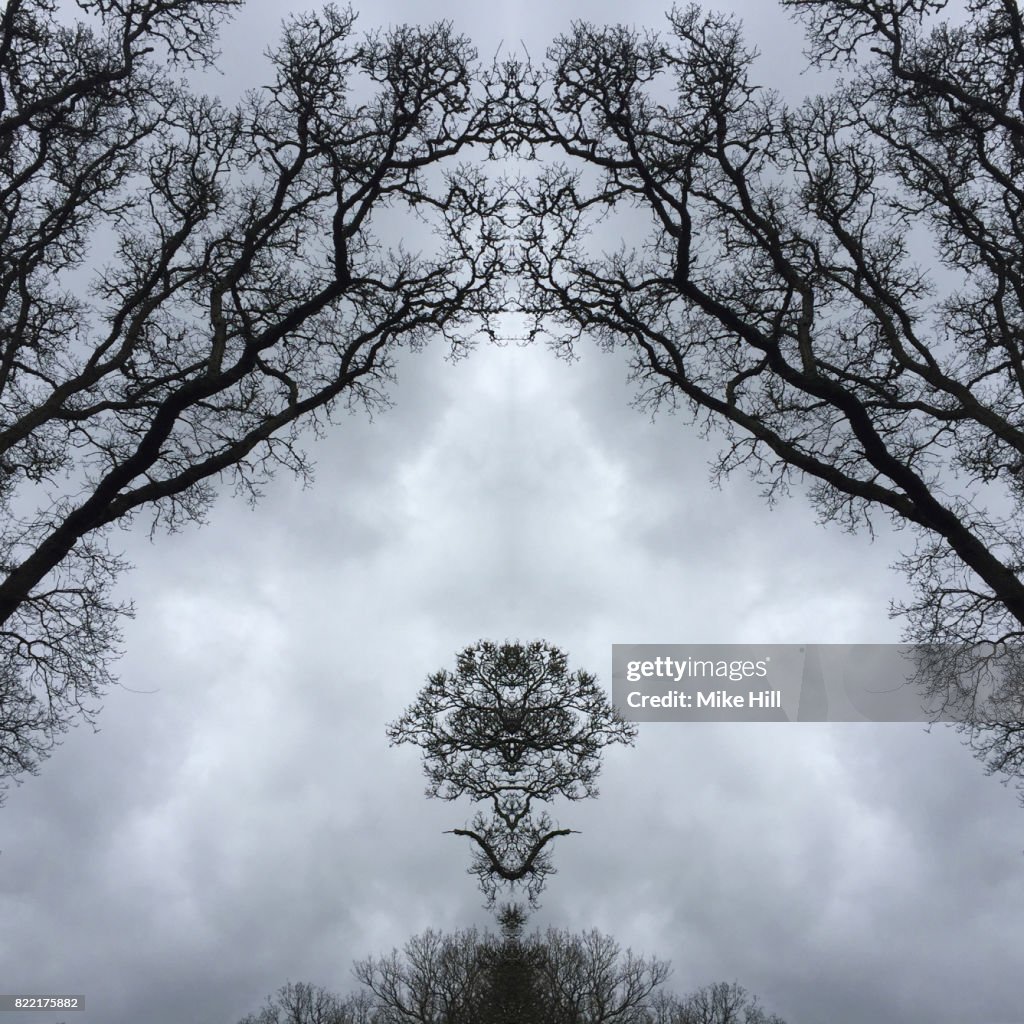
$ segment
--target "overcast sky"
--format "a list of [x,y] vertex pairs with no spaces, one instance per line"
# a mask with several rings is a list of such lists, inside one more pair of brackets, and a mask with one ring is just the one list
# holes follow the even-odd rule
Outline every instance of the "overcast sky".
[[[289,979],[352,991],[352,959],[389,950],[422,929],[487,925],[464,842],[442,832],[467,820],[470,808],[426,800],[416,751],[388,748],[384,729],[413,699],[429,673],[453,665],[455,652],[480,639],[548,639],[610,685],[612,643],[878,643],[900,638],[886,607],[905,585],[890,568],[903,538],[883,530],[875,541],[820,526],[800,494],[769,511],[755,485],[738,476],[718,492],[706,482],[713,446],[670,415],[653,421],[631,409],[623,362],[587,349],[569,366],[542,349],[484,348],[453,366],[440,348],[401,358],[393,409],[372,421],[354,414],[312,448],[319,468],[310,491],[282,476],[256,510],[224,497],[206,527],[159,539],[124,538],[135,568],[123,585],[139,611],[127,628],[120,687],[107,696],[98,734],[80,728],[0,809],[0,992],[81,992],[89,1009],[76,1015],[27,1014],[17,1020],[79,1024],[233,1024]],[[1024,906],[1024,811],[948,731],[914,724],[642,724],[636,748],[608,751],[599,801],[553,808],[557,820],[582,832],[560,841],[537,925],[610,931],[625,946],[672,960],[676,992],[718,980],[739,981],[790,1024],[1008,1024],[1020,1021],[1020,928]],[[561,0],[530,6],[390,2],[362,10],[361,27],[449,17],[489,54],[503,37],[537,53],[574,18],[621,19],[617,4]],[[255,56],[273,39],[281,8],[266,2],[244,8],[225,38],[225,88],[260,83]],[[803,89],[794,28],[773,4],[750,4],[749,31],[765,54],[765,79]],[[662,27],[663,7],[641,0],[627,8],[638,24]]]

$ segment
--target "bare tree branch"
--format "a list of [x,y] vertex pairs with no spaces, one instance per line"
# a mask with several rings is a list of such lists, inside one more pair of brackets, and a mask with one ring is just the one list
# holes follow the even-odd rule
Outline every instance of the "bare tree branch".
[[387,731],[391,744],[412,743],[422,748],[428,796],[454,800],[464,795],[491,805],[490,816],[478,810],[469,828],[449,832],[472,839],[476,846],[471,873],[476,875],[490,907],[494,904],[500,884],[524,884],[532,906],[553,870],[550,860],[550,841],[573,831],[556,827],[546,812],[534,813],[534,803],[546,803],[559,796],[572,800],[596,796],[601,750],[610,743],[633,743],[637,729],[614,709],[592,675],[582,671],[569,673],[566,654],[545,642],[495,644],[483,641],[459,653],[456,672],[441,671],[432,675],[412,706]]
[[[922,644],[1019,646],[1024,639],[1024,280],[1020,258],[1024,237],[1024,52],[1017,4],[977,0],[965,25],[931,24],[939,0],[786,0],[809,23],[814,58],[847,62],[853,73],[847,82],[794,106],[750,81],[754,57],[734,19],[689,6],[671,11],[667,36],[579,23],[550,49],[545,78],[523,73],[519,77],[520,130],[540,157],[552,150],[569,162],[542,168],[536,186],[521,188],[524,307],[534,318],[533,337],[547,336],[567,356],[583,334],[630,353],[641,408],[682,407],[705,429],[720,428],[725,441],[713,470],[716,479],[741,467],[763,482],[769,502],[804,480],[822,519],[869,530],[879,511],[916,533],[921,543],[901,564],[916,588],[916,599],[894,610],[907,618],[907,640]],[[587,238],[603,218],[630,230],[630,241],[613,252],[598,253]],[[916,265],[911,246],[931,246],[931,268]],[[648,235],[633,242],[640,223]]]
[[[271,59],[275,80],[232,107],[190,91],[170,74],[174,63],[212,63],[217,23],[236,0],[141,0],[126,7],[101,0],[80,4],[88,20],[64,26],[45,0],[13,0],[0,17],[0,507],[7,523],[0,537],[0,672],[17,707],[37,693],[50,713],[3,720],[14,749],[42,751],[112,680],[106,663],[116,650],[118,608],[108,596],[122,565],[105,547],[110,527],[147,513],[155,530],[202,520],[223,481],[255,501],[266,478],[281,466],[306,479],[311,467],[299,444],[303,429],[321,430],[340,409],[385,406],[396,352],[443,336],[455,355],[466,352],[500,302],[505,197],[476,166],[454,164],[474,146],[498,146],[502,117],[501,88],[479,70],[472,46],[446,23],[357,36],[351,9],[290,17]],[[426,251],[384,244],[373,226],[391,208],[422,222]],[[106,262],[91,276],[86,270],[107,249]]]

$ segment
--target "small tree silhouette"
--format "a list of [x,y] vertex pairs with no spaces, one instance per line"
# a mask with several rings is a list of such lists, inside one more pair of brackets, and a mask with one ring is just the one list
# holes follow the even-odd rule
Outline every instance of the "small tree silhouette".
[[574,831],[557,826],[546,812],[534,808],[559,796],[572,800],[596,796],[601,750],[610,743],[634,743],[637,727],[623,719],[588,672],[568,672],[567,655],[547,642],[495,644],[484,640],[459,653],[455,673],[443,669],[431,676],[414,704],[387,729],[391,744],[414,743],[422,748],[428,795],[452,801],[464,795],[490,805],[490,815],[478,810],[468,827],[450,832],[472,839],[476,846],[470,873],[475,874],[491,908],[501,885],[523,886],[533,907],[548,875],[552,874],[549,843]]

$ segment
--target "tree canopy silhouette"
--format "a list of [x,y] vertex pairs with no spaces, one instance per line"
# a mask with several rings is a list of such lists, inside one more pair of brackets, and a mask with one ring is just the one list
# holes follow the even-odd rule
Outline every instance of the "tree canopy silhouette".
[[[899,611],[915,644],[1021,646],[1024,641],[1024,113],[1024,17],[1013,0],[973,0],[960,23],[937,20],[945,0],[782,0],[807,25],[812,61],[848,73],[827,92],[792,105],[752,81],[754,54],[735,19],[690,6],[671,10],[669,35],[579,23],[552,45],[543,74],[513,61],[485,72],[468,40],[445,23],[356,36],[351,9],[291,17],[271,58],[272,82],[232,106],[189,89],[174,72],[215,64],[217,29],[239,0],[80,0],[81,21],[65,24],[46,0],[9,0],[0,16],[0,575],[0,774],[24,774],[110,683],[122,605],[111,591],[124,563],[110,543],[112,527],[147,515],[154,530],[203,519],[223,482],[254,500],[276,467],[309,476],[299,437],[347,407],[385,405],[397,351],[441,334],[461,353],[482,322],[508,305],[504,277],[516,273],[536,337],[547,334],[569,355],[583,332],[631,352],[641,407],[678,406],[725,435],[714,476],[744,468],[763,481],[769,502],[804,480],[822,519],[869,530],[880,513],[917,536],[901,563],[916,593]],[[458,160],[475,145],[557,154],[520,193],[521,253],[514,258],[505,244],[508,186]],[[1000,720],[968,722],[992,770],[1021,770],[1024,681],[1014,674],[1000,696]],[[374,232],[386,210],[426,221],[436,245],[427,255],[388,245]],[[649,238],[600,255],[585,240],[599,217],[628,209],[632,235],[639,210]],[[492,869],[504,863],[500,842],[527,834],[503,822],[498,831],[471,830]],[[531,842],[513,853],[530,862]]]
[[[755,56],[736,19],[690,6],[671,10],[667,34],[578,23],[550,48],[544,79],[521,75],[520,129],[541,158],[556,154],[522,195],[524,306],[535,318],[535,336],[546,334],[568,355],[583,333],[630,353],[641,408],[681,408],[706,429],[719,428],[726,439],[713,466],[716,480],[741,467],[763,482],[769,502],[805,481],[822,520],[869,530],[879,514],[913,530],[917,542],[900,564],[915,588],[915,598],[894,610],[907,618],[906,640],[923,645],[1020,645],[1024,638],[1024,187],[1024,16],[1013,0],[975,0],[958,24],[935,20],[945,0],[782,0],[808,26],[812,61],[847,73],[829,91],[793,104],[753,81]],[[599,221],[608,215],[630,240],[603,254],[594,245]],[[1006,697],[1016,708],[1006,721],[1024,722],[1024,680],[1015,676]]]
[[[289,18],[270,58],[272,81],[232,106],[190,90],[174,71],[214,64],[217,27],[238,0],[139,0],[129,5],[79,0],[83,20],[62,24],[56,5],[42,0],[9,0],[0,14],[0,545],[0,772],[29,772],[75,716],[86,715],[107,684],[123,606],[110,593],[123,562],[108,545],[111,527],[147,514],[154,530],[202,520],[223,482],[254,501],[267,477],[280,466],[308,479],[311,467],[298,442],[303,427],[319,431],[341,409],[384,406],[398,348],[417,349],[439,334],[461,353],[492,306],[501,259],[502,200],[478,167],[454,165],[472,144],[493,145],[499,135],[500,102],[491,103],[471,43],[444,23],[357,35],[353,11],[334,7]],[[380,214],[394,209],[421,223],[423,253],[376,235]]]
[[552,871],[548,844],[572,831],[555,826],[547,812],[534,807],[560,797],[573,801],[596,796],[601,750],[612,743],[633,743],[637,727],[623,719],[589,672],[569,672],[567,655],[547,642],[495,644],[484,640],[459,653],[454,673],[444,669],[432,675],[414,703],[386,730],[392,744],[412,743],[422,749],[428,796],[454,801],[464,795],[489,805],[490,815],[477,811],[469,828],[451,830],[454,834],[470,838],[476,846],[472,870],[492,906],[499,886],[524,884],[533,903]]
[[369,992],[362,991],[341,998],[321,986],[305,982],[292,983],[288,982],[267,999],[261,1010],[247,1015],[238,1024],[383,1024]]
[[353,971],[362,988],[344,999],[308,983],[288,984],[268,1000],[261,1013],[247,1015],[239,1024],[548,1024],[784,1024],[783,1019],[764,1010],[740,984],[723,982],[707,985],[680,997],[663,988],[670,974],[668,962],[625,950],[610,936],[594,931],[576,934],[555,928],[523,935],[521,919],[505,918],[500,935],[469,929],[446,934],[431,930],[411,938],[402,949],[358,961]]
[[355,976],[373,996],[381,1024],[641,1024],[648,1024],[652,997],[669,976],[669,964],[657,958],[639,956],[597,931],[575,934],[555,929],[523,935],[522,916],[503,915],[501,936],[469,929],[446,936],[432,930],[410,940],[402,951],[357,962]]

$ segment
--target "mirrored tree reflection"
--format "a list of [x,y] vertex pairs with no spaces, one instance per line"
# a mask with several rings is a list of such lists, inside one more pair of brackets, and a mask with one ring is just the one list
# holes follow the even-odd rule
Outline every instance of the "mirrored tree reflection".
[[496,644],[483,640],[458,654],[455,671],[443,669],[432,675],[414,703],[387,730],[392,744],[413,743],[422,749],[428,796],[454,801],[465,795],[487,807],[476,812],[467,828],[453,828],[450,833],[471,839],[475,847],[470,872],[475,874],[491,908],[501,887],[523,887],[532,907],[551,873],[551,841],[574,831],[557,825],[542,806],[560,797],[573,801],[596,796],[601,750],[612,743],[633,744],[637,727],[623,719],[589,672],[569,672],[567,654],[545,642]]

